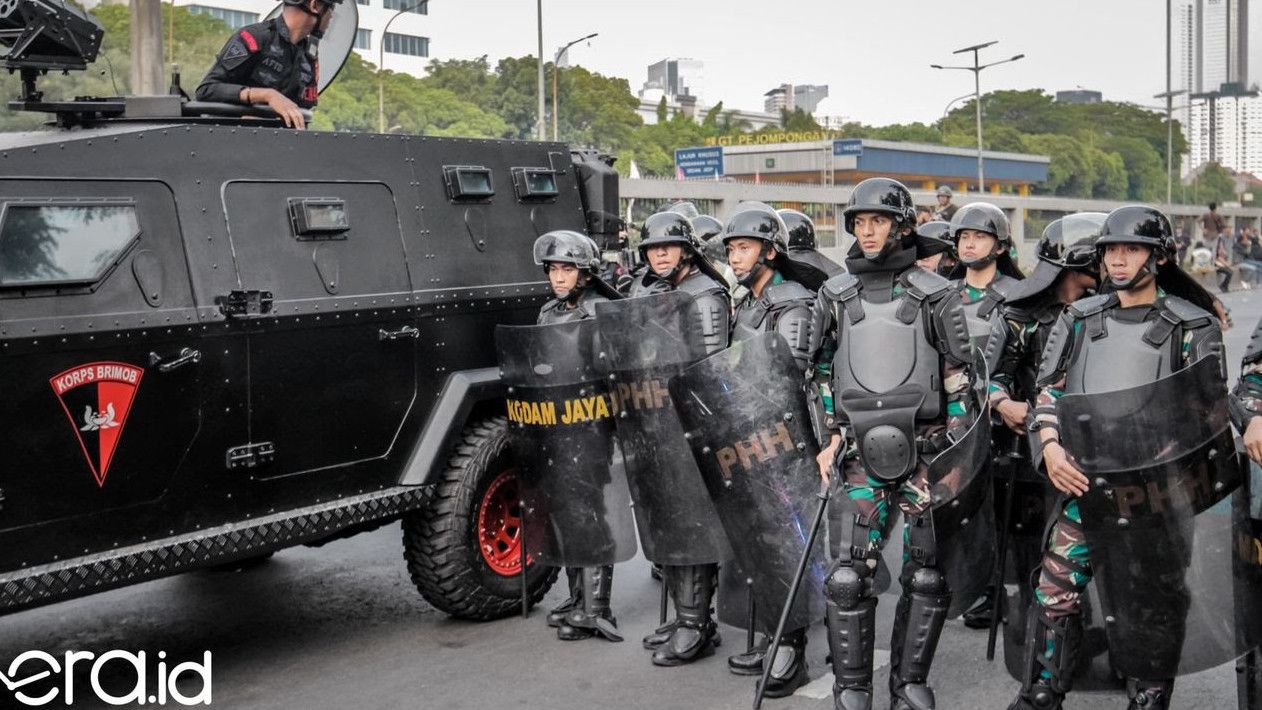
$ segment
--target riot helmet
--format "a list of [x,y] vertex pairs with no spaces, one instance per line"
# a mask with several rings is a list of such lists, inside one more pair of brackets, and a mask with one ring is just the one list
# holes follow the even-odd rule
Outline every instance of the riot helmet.
[[660,278],[667,280],[673,279],[684,267],[690,264],[720,282],[724,278],[705,257],[702,251],[702,246],[695,233],[690,219],[679,212],[668,210],[650,215],[641,226],[639,252],[643,262],[650,263],[647,252],[650,247],[666,245],[677,245],[681,247],[680,261],[666,274],[658,274]]
[[936,196],[944,196],[949,198],[953,197],[953,191],[949,186],[945,185],[937,186],[936,192]]
[[315,18],[316,24],[310,35],[318,40],[322,39],[325,31],[322,27],[324,17],[333,10],[336,5],[340,5],[343,0],[318,0],[320,7],[319,11],[313,12],[308,8],[309,0],[282,0],[284,5],[295,7],[301,10],[305,13]]
[[773,264],[777,257],[788,252],[788,228],[781,216],[770,206],[760,202],[747,202],[737,206],[737,210],[728,220],[721,238],[725,248],[732,239],[745,238],[757,240],[764,244],[756,264],[746,274],[738,276],[738,281],[741,285],[748,286],[756,281],[766,268],[775,268]]
[[708,215],[699,215],[691,219],[694,234],[702,243],[707,243],[713,238],[721,235],[723,231],[723,223],[716,218]]
[[897,181],[889,178],[878,177],[864,180],[854,187],[843,213],[844,226],[847,232],[853,235],[855,218],[859,213],[879,213],[888,215],[892,221],[890,233],[882,252],[870,254],[863,253],[864,257],[870,260],[879,260],[882,255],[903,246],[904,231],[913,227],[915,222],[915,208],[910,193],[904,185]]
[[577,298],[588,284],[595,284],[598,289],[608,295],[615,290],[599,278],[601,263],[600,251],[595,241],[586,235],[572,230],[555,230],[546,233],[536,239],[533,248],[534,264],[543,267],[546,275],[548,263],[562,263],[574,265],[580,272],[578,283],[571,291],[555,294],[559,300],[568,300]]
[[800,211],[789,209],[780,209],[778,213],[788,228],[787,246],[790,251],[809,250],[817,250],[817,239],[813,222],[809,217]]
[[678,201],[670,205],[661,211],[672,212],[682,215],[688,219],[693,220],[700,215],[700,212],[694,203],[690,201]]
[[1097,264],[1096,240],[1108,215],[1101,212],[1083,212],[1065,216],[1050,223],[1044,230],[1036,248],[1038,260],[1050,263],[1059,267],[1079,270],[1094,269]]
[[1159,260],[1163,257],[1171,257],[1176,251],[1173,230],[1165,214],[1154,208],[1141,205],[1129,205],[1115,209],[1107,215],[1096,241],[1097,255],[1102,260],[1108,244],[1140,244],[1150,248],[1150,255],[1145,265],[1131,278],[1122,280],[1109,276],[1109,285],[1118,290],[1129,290],[1143,281],[1148,274],[1157,274]]
[[931,220],[916,227],[917,256],[921,258],[941,253],[953,251],[955,246],[951,236],[950,223],[942,220]]
[[999,208],[989,203],[977,202],[968,204],[957,210],[950,222],[950,235],[958,254],[959,236],[962,230],[974,230],[992,235],[996,241],[995,247],[990,254],[985,257],[969,260],[960,259],[967,267],[980,268],[994,262],[1011,244],[1008,219],[1005,213]]
[[714,217],[707,215],[700,215],[692,219],[694,234],[701,243],[703,256],[716,263],[726,263],[726,253],[722,239],[723,223]]

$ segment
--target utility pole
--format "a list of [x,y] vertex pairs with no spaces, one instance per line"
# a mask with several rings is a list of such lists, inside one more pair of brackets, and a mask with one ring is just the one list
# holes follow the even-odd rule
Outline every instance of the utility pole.
[[130,73],[131,93],[135,95],[159,95],[165,93],[163,74],[164,65],[162,39],[161,8],[161,0],[130,0],[130,20],[131,66]]
[[936,69],[955,69],[973,71],[975,78],[976,126],[978,191],[983,193],[985,189],[984,176],[982,116],[980,82],[980,72],[986,68],[1023,59],[1025,55],[1019,54],[1007,59],[982,65],[979,59],[979,53],[981,49],[994,45],[997,41],[988,42],[956,50],[952,54],[959,54],[967,52],[973,52],[974,64],[971,66],[946,66],[934,64],[929,66]]
[[542,0],[537,0],[537,28],[538,50],[537,83],[537,91],[538,99],[537,106],[536,139],[541,141],[546,140],[545,97],[545,80],[543,46],[543,33]]
[[570,47],[598,36],[599,33],[592,33],[586,36],[568,43],[557,51],[554,58],[552,89],[552,141],[559,141],[559,75],[561,58],[566,55]]

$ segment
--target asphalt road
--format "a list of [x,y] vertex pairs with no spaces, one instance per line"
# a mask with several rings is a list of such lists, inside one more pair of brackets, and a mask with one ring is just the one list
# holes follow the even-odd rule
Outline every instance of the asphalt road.
[[[686,667],[665,669],[652,666],[637,639],[656,625],[659,588],[642,557],[616,568],[613,605],[628,641],[619,645],[597,640],[564,644],[544,624],[542,608],[530,616],[480,624],[454,621],[428,607],[413,588],[403,566],[400,527],[396,524],[324,547],[287,549],[259,566],[238,571],[197,572],[0,618],[0,672],[18,654],[35,648],[62,657],[66,651],[164,651],[172,665],[212,652],[213,707],[258,710],[369,710],[401,708],[485,709],[504,707],[586,710],[593,708],[744,708],[752,700],[753,680],[729,675],[723,658],[743,645],[743,633],[726,627],[723,646],[715,656]],[[993,664],[984,660],[985,634],[952,622],[945,629],[932,676],[941,708],[1005,708],[1017,687],[998,658]],[[1174,707],[1223,710],[1236,707],[1234,669],[1224,666],[1178,681]],[[808,650],[813,682],[790,699],[766,701],[770,710],[830,709],[831,674],[824,662],[823,629],[815,626]],[[1262,296],[1246,292],[1227,296],[1237,326],[1227,334],[1228,358],[1236,363],[1262,310]],[[1067,708],[1125,708],[1122,693],[1081,693],[1071,695]],[[884,596],[879,607],[877,665],[886,661],[893,596]],[[109,707],[88,700],[87,672],[76,674],[76,708]],[[103,676],[116,684],[127,675],[115,667]],[[559,584],[544,602],[550,607],[564,596]],[[877,669],[877,688],[883,688],[887,669]],[[0,688],[0,708],[12,697]],[[875,707],[886,707],[887,698],[880,694]],[[49,707],[65,707],[63,694]]]

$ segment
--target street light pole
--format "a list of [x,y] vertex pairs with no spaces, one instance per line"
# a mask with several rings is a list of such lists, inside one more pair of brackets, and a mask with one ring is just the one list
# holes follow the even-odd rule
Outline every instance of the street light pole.
[[545,87],[543,49],[543,33],[542,0],[537,0],[537,28],[538,50],[537,83],[538,104],[537,109],[536,138],[541,141],[546,140],[545,104]]
[[384,96],[384,53],[385,37],[391,24],[404,13],[412,11],[429,0],[420,0],[400,9],[388,20],[383,29],[379,41],[378,84],[379,133],[385,133]]
[[978,192],[985,191],[984,174],[982,113],[980,83],[980,72],[986,68],[1023,59],[1025,55],[1019,54],[1007,59],[983,65],[980,61],[979,53],[981,49],[994,45],[997,41],[988,42],[956,50],[952,54],[959,54],[967,52],[973,52],[974,62],[972,66],[946,66],[934,64],[929,66],[936,69],[955,69],[971,71],[975,76],[975,89],[974,94],[976,105],[977,161],[978,185]]
[[1173,142],[1173,126],[1172,122],[1173,98],[1187,92],[1183,90],[1172,91],[1168,90],[1160,94],[1155,95],[1154,98],[1164,98],[1166,102],[1165,106],[1167,126],[1167,164],[1166,168],[1167,178],[1167,204],[1172,204],[1173,160],[1172,148]]
[[567,52],[569,48],[584,41],[597,37],[599,33],[592,33],[584,37],[573,41],[565,45],[557,51],[554,57],[552,89],[552,120],[553,126],[552,135],[553,141],[559,140],[559,121],[558,117],[559,113],[558,93],[559,73],[559,63],[562,56]]

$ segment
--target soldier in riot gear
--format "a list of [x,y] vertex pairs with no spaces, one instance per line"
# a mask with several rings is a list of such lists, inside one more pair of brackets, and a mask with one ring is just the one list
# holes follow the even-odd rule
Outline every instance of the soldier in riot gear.
[[[1099,275],[1095,241],[1107,214],[1091,212],[1075,214],[1054,221],[1046,227],[1036,248],[1038,263],[1030,276],[1012,289],[1002,307],[1006,337],[989,343],[990,348],[1003,347],[990,378],[990,407],[1009,431],[995,434],[995,450],[1009,461],[1010,476],[995,483],[1013,487],[1010,499],[1006,488],[996,495],[1009,500],[1001,534],[1009,537],[1023,608],[1029,604],[1028,580],[1040,556],[1041,532],[1048,513],[1049,486],[1034,473],[1026,433],[1026,419],[1038,394],[1035,382],[1040,360],[1053,325],[1068,305],[1099,289]],[[973,628],[984,628],[991,621],[982,615],[965,615],[965,624]]]
[[[1098,548],[1111,524],[1122,530],[1131,514],[1101,519],[1096,507],[1100,499],[1114,500],[1111,481],[1102,476],[1091,480],[1084,473],[1105,453],[1135,445],[1125,437],[1097,442],[1094,452],[1079,452],[1073,459],[1061,441],[1072,433],[1089,441],[1092,433],[1123,419],[1103,412],[1096,422],[1088,413],[1065,417],[1061,411],[1072,399],[1102,393],[1098,401],[1124,400],[1123,393],[1166,381],[1211,357],[1209,379],[1222,383],[1221,333],[1212,312],[1170,293],[1185,290],[1189,280],[1173,261],[1176,248],[1168,217],[1147,206],[1122,206],[1107,215],[1095,245],[1107,292],[1072,303],[1053,325],[1037,376],[1038,398],[1030,425],[1042,448],[1043,463],[1051,484],[1065,495],[1047,538],[1027,627],[1022,686],[1010,710],[1050,710],[1058,708],[1070,690],[1083,636],[1079,597],[1094,574],[1133,575],[1150,561],[1136,559],[1134,548],[1124,553],[1130,561],[1101,569],[1091,561],[1108,550]],[[1139,621],[1129,633],[1151,640],[1126,652],[1113,648],[1114,665],[1150,668],[1161,677],[1128,677],[1127,686],[1131,709],[1168,708],[1176,664],[1150,638],[1180,639],[1184,634],[1178,608],[1187,614],[1188,591],[1173,588],[1172,574],[1155,578],[1124,580],[1126,589],[1148,590],[1148,610],[1138,616],[1178,624],[1180,628],[1145,628],[1162,621]],[[1164,538],[1180,536],[1179,525],[1140,529],[1144,546],[1161,551]],[[1129,620],[1124,614],[1106,609],[1116,619],[1109,631],[1111,646],[1126,637]],[[1150,395],[1141,398],[1150,417],[1172,417],[1172,407],[1160,407]],[[1189,564],[1191,553],[1158,552],[1163,565]],[[1157,446],[1139,457],[1148,462],[1171,447],[1160,437]],[[1171,419],[1150,426],[1184,430],[1194,428],[1184,421]],[[1129,600],[1115,595],[1109,602],[1123,608]],[[1176,388],[1176,397],[1184,395],[1184,388]]]
[[955,245],[951,237],[950,222],[935,220],[916,226],[917,265],[929,271],[944,276],[951,274],[957,263],[954,253]]
[[680,290],[693,295],[702,314],[701,326],[708,350],[713,352],[726,346],[730,320],[730,301],[723,276],[703,254],[690,220],[677,212],[667,211],[651,215],[642,225],[639,249],[646,265],[633,279],[629,295],[635,297],[676,290]]
[[[639,248],[647,266],[633,281],[630,293],[632,298],[679,290],[693,296],[695,321],[690,325],[698,330],[706,355],[724,349],[728,343],[730,324],[730,297],[722,275],[703,254],[689,218],[677,211],[668,210],[651,215],[643,224]],[[718,642],[717,627],[711,616],[711,607],[717,583],[717,563],[687,565],[662,565],[663,580],[674,603],[676,618],[643,639],[643,646],[654,651],[652,660],[655,665],[674,666],[689,663],[711,654]]]
[[[599,277],[601,265],[599,248],[589,236],[570,230],[554,230],[539,237],[534,243],[533,252],[535,264],[543,268],[554,296],[542,306],[537,323],[543,325],[595,318],[595,303],[623,297]],[[570,594],[563,603],[551,610],[547,617],[547,624],[558,629],[557,635],[560,640],[579,640],[592,637],[599,631],[594,622],[597,617],[605,619],[617,626],[610,607],[613,565],[566,569]],[[585,587],[593,590],[592,599],[585,598],[583,592]]]
[[[747,294],[736,304],[733,322],[732,342],[754,338],[765,332],[775,332],[783,337],[801,372],[805,372],[808,366],[811,313],[817,290],[828,275],[811,264],[793,260],[789,241],[792,230],[775,210],[764,204],[755,202],[741,204],[725,226],[722,238],[728,254],[728,261]],[[804,627],[790,630],[782,638],[765,693],[766,697],[785,697],[808,681],[805,655],[806,631]],[[729,657],[729,668],[738,675],[750,675],[762,672],[765,647]],[[726,588],[723,593],[739,593]]]
[[962,297],[969,323],[970,336],[976,348],[983,351],[995,325],[994,321],[1005,295],[1023,275],[1010,256],[1011,241],[1008,219],[1001,209],[988,203],[970,203],[959,209],[951,220],[950,233],[959,262],[952,276],[959,280],[954,283]]
[[[895,615],[889,685],[894,709],[926,710],[935,706],[927,678],[952,595],[935,541],[928,461],[974,428],[973,367],[961,300],[946,279],[915,266],[914,204],[906,187],[890,178],[871,178],[856,185],[844,213],[845,228],[858,239],[845,262],[849,273],[831,278],[819,291],[812,334],[812,353],[817,362],[828,357],[823,344],[829,337],[837,345],[830,366],[835,413],[829,443],[817,460],[825,478],[833,467],[839,468],[848,502],[859,511],[843,524],[837,559],[825,582],[830,647],[835,678],[834,699],[837,710],[858,710],[872,708],[876,561],[892,506],[897,505],[906,518],[904,538],[908,552],[901,575],[903,590]],[[845,422],[852,432],[844,446],[840,428]]]

